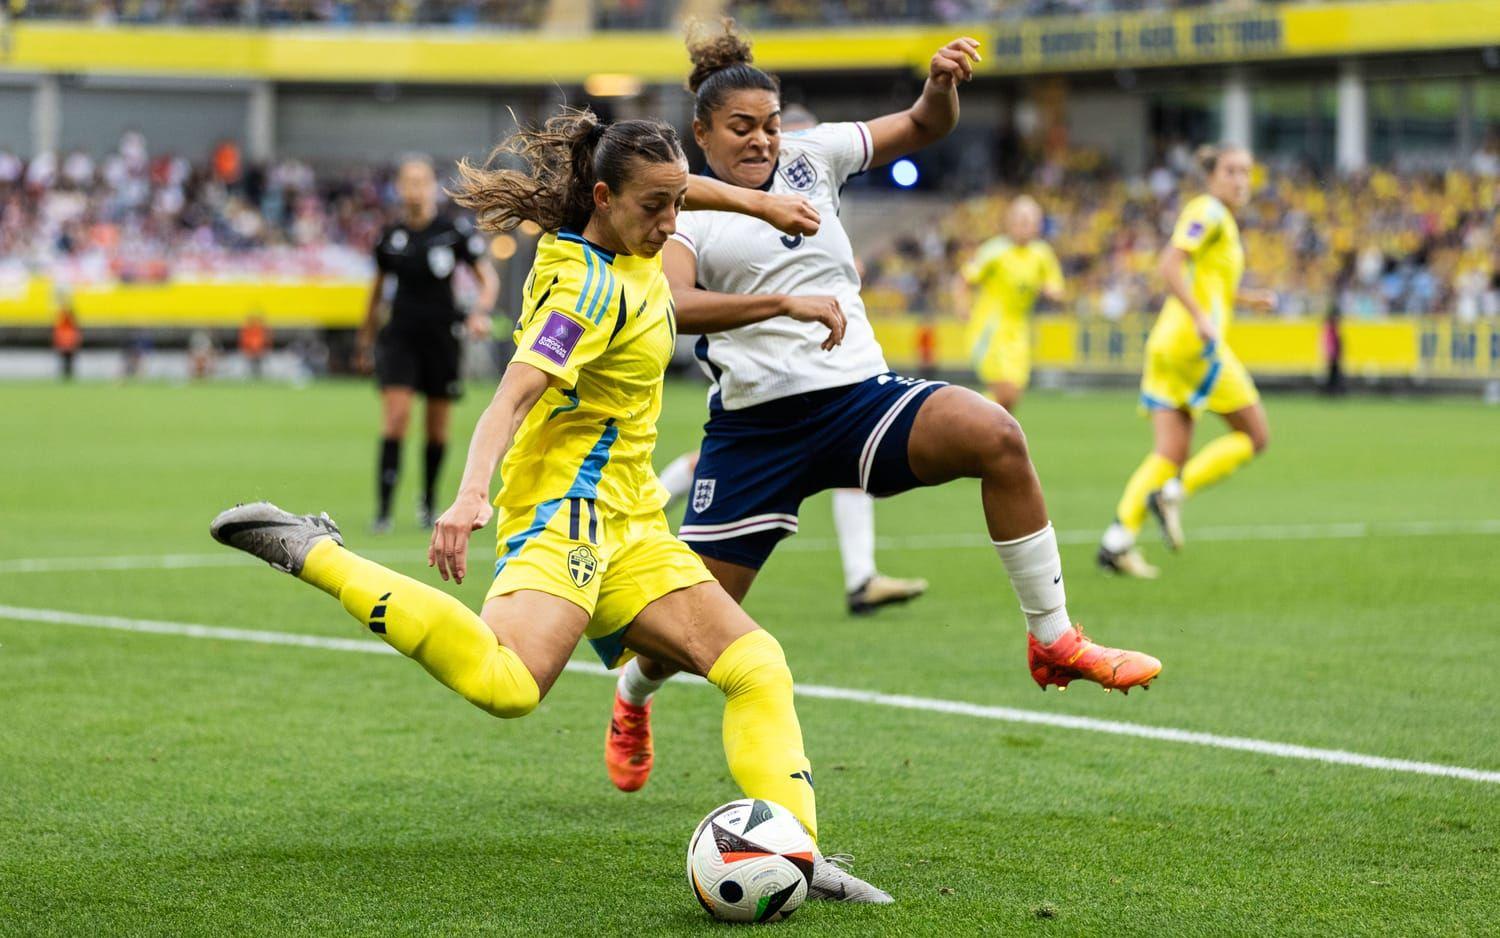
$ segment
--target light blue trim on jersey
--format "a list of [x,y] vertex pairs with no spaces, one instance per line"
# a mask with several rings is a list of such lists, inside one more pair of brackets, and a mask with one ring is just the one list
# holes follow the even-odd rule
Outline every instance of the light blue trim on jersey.
[[583,252],[587,268],[587,272],[584,284],[579,293],[578,299],[575,305],[575,312],[583,313],[586,298],[591,288],[595,275],[595,264],[593,254],[585,244]]
[[595,290],[595,296],[591,299],[588,311],[585,315],[596,325],[601,322],[610,305],[609,300],[613,298],[617,283],[616,278],[606,265],[601,265],[601,274],[600,281]]
[[557,239],[580,245],[587,268],[586,277],[574,310],[595,324],[600,323],[608,307],[607,299],[613,297],[617,286],[617,281],[610,267],[614,256],[596,247],[579,235],[564,231],[557,234]]
[[494,575],[498,577],[509,559],[515,556],[533,539],[544,531],[562,504],[568,499],[577,498],[593,499],[597,497],[597,489],[603,470],[609,459],[610,449],[618,437],[619,430],[612,417],[606,423],[605,429],[581,464],[567,493],[562,497],[543,502],[537,506],[531,525],[505,542],[505,552],[496,562]]
[[597,497],[597,489],[604,469],[610,457],[610,449],[619,436],[619,429],[611,417],[606,423],[605,429],[583,462],[570,488],[564,497],[571,498],[593,499]]
[[1221,371],[1222,359],[1215,359],[1210,365],[1202,381],[1189,400],[1189,407],[1196,407],[1201,405],[1212,392]]
[[505,544],[505,553],[496,562],[494,576],[498,577],[509,559],[518,554],[521,549],[534,538],[544,531],[565,499],[559,498],[546,501],[538,505],[531,525],[523,531],[507,540]]
[[580,405],[581,401],[576,389],[563,389],[562,393],[568,399],[569,403],[564,405],[560,405],[556,407],[551,411],[546,419],[549,421],[561,414],[568,413],[577,409]]
[[597,245],[577,233],[567,229],[562,229],[556,235],[557,239],[581,245],[593,251],[606,263],[612,263],[615,258],[615,253]]

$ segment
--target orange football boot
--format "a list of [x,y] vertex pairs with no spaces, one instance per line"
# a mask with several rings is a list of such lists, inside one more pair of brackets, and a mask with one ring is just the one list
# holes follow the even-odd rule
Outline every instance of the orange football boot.
[[1075,625],[1072,630],[1050,645],[1042,645],[1034,636],[1028,635],[1028,663],[1033,677],[1044,692],[1049,684],[1055,684],[1064,690],[1075,678],[1096,682],[1108,690],[1121,689],[1123,694],[1133,687],[1148,687],[1161,671],[1161,663],[1155,658],[1140,652],[1111,648],[1094,643],[1084,633],[1080,626]]
[[605,758],[608,773],[613,784],[622,791],[631,792],[638,790],[646,784],[652,768],[654,755],[650,723],[650,701],[641,707],[624,701],[617,692],[612,716],[606,737]]

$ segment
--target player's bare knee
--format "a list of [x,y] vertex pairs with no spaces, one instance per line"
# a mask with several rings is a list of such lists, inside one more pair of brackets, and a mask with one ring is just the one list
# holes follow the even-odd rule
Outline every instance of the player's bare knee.
[[987,477],[1003,477],[1022,470],[1030,464],[1029,453],[1024,433],[1018,421],[1002,408],[994,407],[979,426],[978,446],[981,453]]
[[1269,429],[1265,427],[1260,427],[1249,434],[1251,439],[1252,446],[1254,453],[1258,456],[1264,453],[1268,447],[1270,436]]

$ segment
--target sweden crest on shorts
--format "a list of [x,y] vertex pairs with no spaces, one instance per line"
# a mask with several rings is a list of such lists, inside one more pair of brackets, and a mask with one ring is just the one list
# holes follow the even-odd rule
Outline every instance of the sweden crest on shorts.
[[703,512],[711,506],[714,499],[716,479],[700,479],[695,481],[692,505],[694,511]]
[[587,546],[581,545],[569,552],[567,556],[567,564],[570,577],[577,587],[582,588],[588,585],[595,575],[598,563],[593,551]]
[[787,185],[795,190],[804,192],[812,189],[817,179],[816,171],[805,155],[800,155],[790,163],[781,168],[780,172]]

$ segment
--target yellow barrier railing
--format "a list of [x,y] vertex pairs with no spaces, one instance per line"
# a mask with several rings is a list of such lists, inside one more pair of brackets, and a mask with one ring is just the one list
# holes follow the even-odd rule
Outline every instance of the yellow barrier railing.
[[[128,284],[74,287],[71,292],[72,307],[83,328],[137,328],[237,327],[257,315],[273,326],[295,327],[356,328],[363,319],[369,302],[370,283],[364,281],[192,282],[161,284]],[[0,285],[0,326],[44,326],[50,324],[58,311],[52,283],[44,278],[36,278],[8,289]]]
[[[1367,321],[1345,321],[1341,328],[1344,371],[1350,375],[1376,377],[1500,378],[1500,324],[1488,322],[1458,323],[1447,317],[1414,317]],[[1116,322],[1067,316],[1040,316],[1033,322],[1033,364],[1036,369],[1079,373],[1124,375],[1139,374],[1152,316],[1136,315]],[[1229,340],[1237,355],[1254,374],[1286,376],[1317,375],[1325,369],[1323,324],[1316,320],[1251,320],[1236,322]],[[935,366],[946,371],[964,371],[972,367],[964,322],[903,316],[875,319],[875,332],[892,366],[909,370],[919,366],[923,342],[930,342]]]
[[[934,49],[956,35],[972,35],[983,42],[981,73],[1023,73],[1489,46],[1500,42],[1500,0],[1358,0],[1344,3],[1247,5],[1244,9],[1155,12],[942,25],[927,24],[757,31],[756,62],[771,70],[797,71],[924,70]],[[23,22],[11,26],[0,56],[0,71],[172,75],[305,81],[457,82],[516,84],[579,83],[593,73],[627,73],[649,81],[679,82],[689,69],[679,32],[598,32],[584,35],[441,29],[404,29],[185,27]]]
[[[83,330],[135,328],[235,328],[257,315],[274,327],[347,329],[357,327],[366,313],[370,284],[362,280],[297,282],[196,282],[75,287],[70,298]],[[1374,321],[1345,321],[1342,327],[1344,369],[1350,375],[1500,378],[1500,324],[1489,322],[1459,323],[1448,317],[1400,317]],[[1033,362],[1037,369],[1096,374],[1134,374],[1140,371],[1144,346],[1153,316],[1133,315],[1118,321],[1044,314],[1033,321]],[[1325,367],[1323,325],[1320,321],[1245,318],[1235,323],[1229,342],[1252,372],[1267,375],[1316,375]],[[919,366],[922,344],[930,342],[935,366],[951,372],[970,368],[965,322],[949,319],[931,320],[913,316],[880,316],[873,320],[876,334],[893,366],[909,369]],[[0,327],[48,327],[57,314],[57,298],[51,282],[42,277],[0,286]]]

